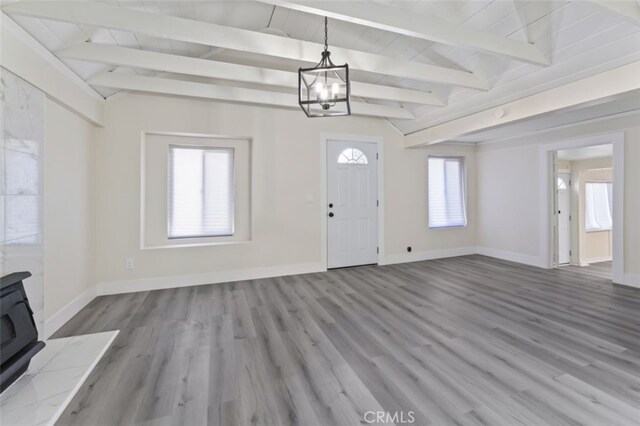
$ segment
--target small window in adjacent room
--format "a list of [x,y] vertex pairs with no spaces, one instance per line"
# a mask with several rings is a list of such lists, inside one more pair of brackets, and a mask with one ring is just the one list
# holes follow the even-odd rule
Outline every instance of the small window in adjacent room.
[[169,145],[168,193],[168,235],[169,239],[223,236],[230,236],[234,234],[234,148],[196,147]]
[[463,227],[467,225],[465,199],[464,176],[464,157],[428,157],[428,200],[429,204],[428,213],[428,224],[429,228]]
[[587,232],[604,231],[612,229],[612,184],[605,182],[587,182],[585,185],[585,224]]

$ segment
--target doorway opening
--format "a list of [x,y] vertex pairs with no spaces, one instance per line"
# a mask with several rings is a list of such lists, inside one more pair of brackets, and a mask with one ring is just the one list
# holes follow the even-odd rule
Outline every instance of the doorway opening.
[[613,159],[613,144],[605,144],[557,150],[553,152],[554,178],[555,187],[553,207],[554,225],[554,267],[578,267],[600,278],[612,279],[613,241],[614,218],[613,209],[614,180]]

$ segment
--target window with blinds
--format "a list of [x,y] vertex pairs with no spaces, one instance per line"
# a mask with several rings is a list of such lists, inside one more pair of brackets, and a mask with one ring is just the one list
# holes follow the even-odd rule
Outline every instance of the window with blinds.
[[585,185],[585,224],[587,232],[612,230],[612,184],[607,182],[587,182]]
[[225,236],[231,236],[234,232],[234,148],[171,146],[169,146],[168,190],[168,235],[169,239]]
[[463,227],[467,224],[465,200],[464,173],[464,157],[428,157],[428,224],[429,228]]

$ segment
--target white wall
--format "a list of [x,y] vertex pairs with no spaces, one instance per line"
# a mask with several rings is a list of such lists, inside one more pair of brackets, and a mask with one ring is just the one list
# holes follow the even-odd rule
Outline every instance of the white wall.
[[548,142],[616,132],[625,132],[625,176],[624,211],[625,219],[624,230],[625,272],[628,276],[628,282],[639,282],[640,274],[640,223],[640,194],[637,190],[637,184],[640,180],[640,128],[637,124],[639,115],[631,115],[547,132],[535,135],[494,143],[480,145],[477,152],[478,182],[478,244],[487,254],[494,253],[527,263],[540,265],[544,263],[540,246],[539,187],[540,183],[539,144]]
[[[631,275],[627,279],[627,283],[631,282],[640,287],[640,219],[640,192],[637,187],[640,182],[640,135],[640,126],[636,126],[625,129],[625,178],[626,184],[624,197],[625,203],[625,273]],[[636,117],[635,123],[638,123],[638,117]]]
[[45,126],[44,202],[45,302],[45,316],[48,322],[56,321],[56,315],[66,306],[84,293],[84,300],[91,299],[95,290],[95,193],[94,182],[95,130],[93,126],[50,99],[46,100]]
[[43,229],[43,185],[45,97],[41,91],[27,82],[3,68],[0,68],[0,277],[15,272],[29,272],[33,275],[24,281],[25,290],[34,314],[34,319],[40,335],[44,324]]
[[[422,253],[405,256],[406,246],[411,245],[416,252],[475,246],[474,184],[475,148],[437,146],[430,151],[442,153],[465,153],[470,168],[469,187],[469,225],[466,229],[428,231],[426,223],[426,161],[428,150],[404,150],[402,136],[384,120],[351,117],[308,119],[298,109],[290,111],[148,95],[126,95],[106,102],[106,128],[100,129],[97,156],[97,278],[102,293],[218,281],[263,275],[321,270],[321,222],[324,218],[324,206],[320,206],[320,140],[323,132],[384,137],[385,236],[386,255],[393,261],[430,255]],[[253,226],[251,242],[231,245],[140,250],[140,139],[142,131],[197,133],[253,137]],[[135,269],[126,270],[126,258],[134,259]],[[314,202],[306,203],[307,195],[313,196]]]
[[484,250],[485,254],[540,266],[538,259],[540,253],[539,240],[539,210],[536,209],[539,191],[538,148],[535,144],[527,145],[501,145],[482,145],[477,153],[478,219],[477,245]]
[[[44,309],[37,309],[36,318],[44,320],[44,330],[41,334],[47,337],[87,303],[95,292],[95,233],[93,191],[93,158],[95,135],[91,124],[102,125],[104,99],[50,52],[2,12],[0,14],[0,64],[43,92],[47,97],[42,119],[44,126],[44,195],[42,211],[44,259],[39,262],[39,268],[28,268],[36,273],[31,279],[39,279],[44,283],[43,299]],[[25,117],[24,109],[18,113]]]

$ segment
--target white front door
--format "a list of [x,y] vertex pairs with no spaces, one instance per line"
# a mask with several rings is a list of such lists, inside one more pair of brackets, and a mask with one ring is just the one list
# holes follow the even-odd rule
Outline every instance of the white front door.
[[378,260],[378,232],[377,211],[378,207],[377,186],[377,144],[373,143],[330,140],[327,143],[327,218],[328,268],[335,268],[371,264],[376,264]]
[[570,178],[570,173],[559,173],[557,182],[558,200],[558,264],[565,264],[570,263],[571,237],[570,220],[570,201],[571,197]]

